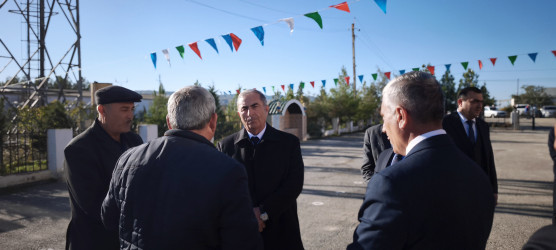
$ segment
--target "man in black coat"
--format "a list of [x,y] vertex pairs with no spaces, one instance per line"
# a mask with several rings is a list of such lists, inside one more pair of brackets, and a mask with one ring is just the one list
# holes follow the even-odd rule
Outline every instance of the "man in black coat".
[[67,229],[66,242],[66,249],[119,249],[117,233],[111,233],[104,229],[100,215],[101,204],[108,190],[110,180],[116,161],[124,151],[132,147],[142,144],[142,139],[136,134],[130,131],[134,113],[134,102],[140,102],[142,96],[131,90],[118,86],[111,86],[96,91],[98,117],[88,129],[73,139],[66,147],[64,151],[66,162],[66,179],[69,193],[71,210],[71,219]]
[[368,181],[376,171],[377,163],[378,158],[382,151],[391,147],[390,143],[385,133],[383,133],[383,124],[378,124],[368,128],[365,132],[363,150],[364,150],[363,163],[361,167],[361,172],[364,179]]
[[553,216],[552,221],[555,226],[556,224],[556,151],[555,136],[556,124],[554,128],[550,130],[548,140],[548,147],[550,156],[553,161],[553,171],[554,175],[553,190]]
[[256,219],[253,215],[247,183],[247,175],[242,165],[218,151],[210,141],[214,136],[217,120],[215,100],[209,91],[199,86],[189,86],[176,91],[168,100],[168,109],[167,122],[169,129],[164,136],[129,150],[121,156],[114,171],[109,190],[102,207],[102,219],[107,229],[119,233],[121,249],[263,249]]
[[483,108],[483,96],[481,90],[475,87],[468,87],[461,90],[458,96],[458,107],[457,111],[445,116],[443,120],[443,127],[453,140],[459,149],[466,155],[477,163],[481,167],[488,177],[490,181],[495,199],[497,202],[498,192],[497,177],[492,147],[490,139],[489,126],[484,120],[479,117]]
[[392,145],[394,153],[405,156],[400,161],[377,173],[370,179],[363,203],[359,212],[359,224],[354,233],[353,241],[347,249],[484,249],[491,230],[494,212],[494,199],[488,179],[479,166],[461,152],[442,128],[442,119],[444,112],[444,100],[441,88],[435,77],[425,72],[414,71],[405,74],[388,83],[384,89],[381,110],[384,122],[384,128]]
[[296,199],[302,191],[304,176],[304,166],[301,154],[299,139],[295,136],[275,129],[266,123],[269,109],[264,95],[255,89],[243,91],[237,99],[238,112],[244,126],[242,130],[223,139],[218,145],[219,150],[235,159],[244,165],[249,179],[249,188],[253,204],[253,212],[259,223],[259,229],[263,238],[265,250],[277,249],[282,250],[286,249],[291,250],[303,249],[298,219]]

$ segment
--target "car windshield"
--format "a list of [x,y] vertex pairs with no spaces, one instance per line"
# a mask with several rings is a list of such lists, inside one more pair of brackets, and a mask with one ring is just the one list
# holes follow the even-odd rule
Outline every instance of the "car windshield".
[[490,107],[490,110],[499,110],[495,107]]
[[545,110],[556,110],[556,107],[554,106],[550,106],[548,107],[544,107]]

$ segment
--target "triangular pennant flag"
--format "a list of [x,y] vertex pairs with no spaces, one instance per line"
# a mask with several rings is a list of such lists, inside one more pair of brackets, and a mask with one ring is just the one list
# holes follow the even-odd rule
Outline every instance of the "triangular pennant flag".
[[467,70],[468,64],[468,62],[462,62],[461,64],[464,68],[464,70]]
[[419,71],[419,68],[412,68],[412,71]]
[[240,93],[240,89],[237,89],[236,91],[239,96]]
[[176,48],[178,51],[182,59],[184,59],[184,50],[185,52],[184,47],[183,45],[179,45],[181,46],[177,46]]
[[515,61],[516,61],[517,55],[513,55],[515,56],[508,56],[508,57],[511,62],[513,66]]
[[294,88],[294,84],[293,83],[289,85],[291,87],[289,88],[293,90]]
[[281,19],[278,21],[283,21],[287,23],[290,29],[290,33],[292,33],[294,29],[294,19],[292,18],[283,18],[285,19]]
[[300,82],[300,86],[303,90],[304,89],[305,83],[304,82]]
[[434,75],[435,70],[435,66],[427,66],[427,68],[432,75]]
[[391,72],[385,72],[384,74],[390,81],[390,78]]
[[154,53],[151,53],[151,59],[156,70],[156,65],[157,57],[156,52],[152,52]]
[[483,65],[482,61],[480,60],[478,60],[479,68],[482,69]]
[[274,93],[275,91],[275,86],[271,86],[273,91]]
[[446,70],[446,71],[450,71],[451,64],[445,64]]
[[234,34],[232,33],[228,34],[230,35],[233,42],[233,46],[235,47],[236,51],[237,53],[237,51],[240,46],[242,42],[242,40]]
[[349,82],[350,78],[349,76],[346,76],[345,79],[347,86],[349,86]]
[[556,58],[556,50],[553,50],[552,52]]
[[266,88],[264,87],[262,87],[263,90],[266,95]]
[[222,35],[222,36],[226,42],[229,46],[232,52],[233,52],[233,42],[231,37],[230,34],[226,34],[228,35]]
[[281,85],[281,87],[285,93],[285,85]]
[[209,39],[204,40],[211,45],[216,51],[218,54],[219,52],[214,39],[213,38],[209,38]]
[[190,43],[189,46],[200,58],[201,59],[202,59],[201,54],[198,48],[197,43],[198,42],[193,42],[195,43]]
[[319,13],[318,12],[314,12],[312,13],[308,13],[304,15],[304,16],[308,17],[312,19],[316,22],[317,22],[317,23],[321,29],[323,28],[322,19]]
[[372,74],[373,79],[376,81],[377,79],[378,74],[377,73],[373,73],[375,74]]
[[403,75],[405,72],[405,70],[401,70],[399,71],[400,75]]
[[490,62],[491,61],[493,66],[494,66],[497,59],[498,58],[490,58]]
[[358,77],[360,81],[360,83],[363,83],[363,79],[364,75],[359,75]]
[[335,83],[335,86],[337,86],[338,80],[338,78],[335,78],[333,79]]
[[171,67],[170,60],[169,51],[167,49],[163,49],[162,51],[165,57],[168,62],[168,63]]
[[262,46],[264,46],[264,30],[262,26],[258,26],[258,27],[251,28],[251,29],[255,35],[259,40],[260,41]]
[[386,14],[386,4],[387,0],[375,0],[375,3],[380,7],[382,11]]
[[323,84],[322,87],[325,87],[326,83],[326,80],[321,80],[322,84]]
[[536,58],[538,53],[530,53],[528,54],[530,58],[531,58],[533,62],[536,62]]
[[314,89],[314,81],[310,81],[310,83]]
[[348,2],[344,2],[336,5],[329,6],[332,8],[335,8],[339,10],[345,11],[349,13],[350,12],[349,7],[347,3]]

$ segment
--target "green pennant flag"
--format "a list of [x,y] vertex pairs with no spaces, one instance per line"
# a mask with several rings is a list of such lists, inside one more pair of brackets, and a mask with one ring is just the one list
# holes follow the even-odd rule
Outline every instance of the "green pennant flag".
[[419,71],[419,68],[412,68],[413,71]]
[[464,70],[467,70],[468,64],[468,62],[462,62],[461,64],[464,68]]
[[321,29],[323,28],[322,19],[319,13],[318,12],[314,12],[312,13],[308,13],[303,16],[305,16],[310,18],[317,22],[317,23],[320,27]]
[[182,59],[184,59],[184,46],[182,45],[178,46],[176,48],[178,51]]
[[378,75],[379,74],[376,73],[372,74],[373,79],[376,81]]
[[334,78],[336,79],[333,79],[335,83],[335,86],[337,86],[338,80],[338,78]]
[[508,57],[512,64],[513,66],[514,64],[514,63],[517,57],[517,55],[513,55],[515,56],[510,56]]
[[303,89],[305,85],[305,83],[304,82],[300,82],[300,87]]

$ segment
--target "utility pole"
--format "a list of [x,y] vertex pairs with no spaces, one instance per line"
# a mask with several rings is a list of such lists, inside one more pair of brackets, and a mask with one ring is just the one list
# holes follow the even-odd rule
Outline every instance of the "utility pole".
[[353,21],[351,29],[352,31],[352,46],[353,64],[353,84],[354,96],[357,96],[356,89],[356,70],[355,53],[355,40],[354,27],[354,23]]

